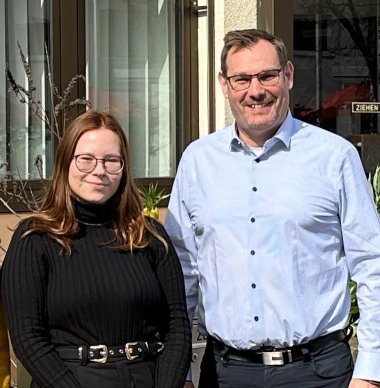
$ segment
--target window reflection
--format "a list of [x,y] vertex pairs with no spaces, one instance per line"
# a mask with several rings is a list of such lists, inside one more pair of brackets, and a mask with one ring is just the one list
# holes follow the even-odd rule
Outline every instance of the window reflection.
[[353,134],[379,133],[379,115],[370,113],[362,114],[352,114],[351,109],[352,102],[369,102],[378,100],[378,75],[379,71],[378,62],[378,18],[379,0],[369,0],[365,2],[353,2],[349,0],[296,0],[294,4],[294,60],[296,68],[296,81],[294,87],[294,113],[296,117],[323,127],[346,137]]

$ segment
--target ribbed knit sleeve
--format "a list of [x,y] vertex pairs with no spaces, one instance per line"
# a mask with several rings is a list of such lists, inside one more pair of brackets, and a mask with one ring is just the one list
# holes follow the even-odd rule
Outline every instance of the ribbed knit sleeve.
[[178,257],[165,230],[159,223],[155,223],[155,227],[167,242],[169,249],[167,254],[161,243],[157,243],[154,251],[156,266],[156,273],[163,291],[167,303],[169,320],[166,332],[163,335],[163,340],[165,344],[165,350],[159,358],[156,371],[156,386],[159,388],[179,388],[183,386],[190,365],[191,357],[191,330],[187,314],[183,276]]
[[54,346],[51,344],[48,326],[46,293],[48,278],[48,270],[43,251],[43,243],[40,236],[35,234],[22,238],[26,223],[24,222],[15,230],[2,266],[1,287],[1,295],[5,310],[8,329],[15,354],[32,376],[35,381],[42,387],[61,388],[76,388],[81,387],[79,383],[54,350]]

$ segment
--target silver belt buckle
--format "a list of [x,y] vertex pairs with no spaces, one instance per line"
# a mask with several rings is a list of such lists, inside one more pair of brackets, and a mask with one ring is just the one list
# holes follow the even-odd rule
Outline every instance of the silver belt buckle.
[[93,346],[90,346],[89,350],[89,354],[92,358],[94,354],[91,350],[100,350],[99,355],[100,353],[101,357],[96,359],[92,359],[90,360],[91,362],[104,363],[107,361],[108,355],[108,349],[106,345],[97,345]]
[[141,355],[142,354],[133,355],[134,350],[134,346],[138,345],[140,343],[136,342],[130,342],[125,344],[125,354],[127,359],[131,361],[136,359],[140,357]]
[[266,365],[283,365],[285,364],[284,357],[284,353],[288,353],[289,362],[292,362],[291,350],[284,350],[282,351],[263,351],[262,354],[263,364]]

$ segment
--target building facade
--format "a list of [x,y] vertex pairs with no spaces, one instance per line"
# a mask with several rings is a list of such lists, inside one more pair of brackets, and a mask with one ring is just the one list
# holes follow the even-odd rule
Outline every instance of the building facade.
[[[83,104],[69,106],[75,99],[86,98],[93,108],[108,111],[119,119],[130,140],[134,176],[143,182],[157,179],[161,186],[170,187],[181,153],[190,142],[231,122],[231,114],[217,82],[219,58],[225,32],[232,29],[258,27],[280,35],[286,42],[297,70],[291,108],[296,116],[344,136],[378,133],[378,115],[371,107],[364,113],[352,114],[352,102],[376,102],[378,98],[379,53],[378,24],[379,0],[369,0],[362,4],[358,1],[294,0],[226,0],[218,2],[211,0],[0,0],[1,33],[5,38],[0,45],[0,66],[9,71],[19,87],[18,93],[9,92],[10,84],[5,72],[0,73],[0,180],[36,180],[49,177],[52,171],[54,154],[60,132],[71,119],[86,108]],[[22,59],[21,51],[30,67],[29,75]],[[28,99],[34,100],[34,104],[27,104]]]

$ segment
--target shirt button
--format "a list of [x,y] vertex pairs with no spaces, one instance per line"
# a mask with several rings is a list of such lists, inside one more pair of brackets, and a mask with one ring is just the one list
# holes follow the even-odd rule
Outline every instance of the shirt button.
[[255,316],[254,319],[257,323],[258,319],[259,321],[259,317]]
[[251,286],[254,290],[256,288],[256,284],[254,283],[252,283]]
[[253,250],[251,250],[250,253],[251,255],[255,255],[255,251]]
[[254,187],[251,189],[255,192],[258,190],[256,189],[258,188]]
[[255,218],[253,217],[252,216],[250,220],[252,223],[255,222]]

